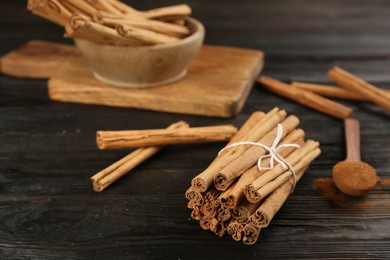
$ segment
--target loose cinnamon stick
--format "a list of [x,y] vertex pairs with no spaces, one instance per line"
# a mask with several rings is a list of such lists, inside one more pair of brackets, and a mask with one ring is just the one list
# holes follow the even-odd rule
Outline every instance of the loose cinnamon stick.
[[98,15],[94,17],[95,21],[106,25],[114,28],[118,25],[126,25],[131,26],[142,29],[147,30],[166,35],[178,38],[182,38],[190,34],[190,31],[188,27],[175,24],[168,23],[162,22],[155,20],[151,20],[140,17],[134,17],[118,18],[106,17],[102,15]]
[[[259,171],[259,170],[256,164],[249,169],[243,173],[230,193],[224,205],[225,207],[232,208],[236,207],[237,205],[245,196],[243,191],[246,186],[263,174],[269,170],[265,170]],[[304,137],[304,131],[301,129],[295,129],[290,133],[282,140],[280,144],[289,144],[294,143],[302,146]],[[286,157],[297,148],[291,147],[286,147],[278,152],[282,157]],[[263,163],[265,165],[269,165],[269,159],[265,159]]]
[[137,147],[158,146],[162,145],[175,144],[202,143],[226,141],[230,140],[237,130],[233,125],[222,125],[220,126],[196,127],[181,129],[164,129],[142,130],[116,131],[97,131],[96,135],[97,137],[97,144],[100,149],[121,148]]
[[261,229],[249,223],[245,225],[243,231],[244,235],[243,239],[243,243],[247,245],[253,245],[258,240],[260,233]]
[[[240,130],[237,135],[239,137],[233,139],[228,145],[241,141],[258,141],[275,126],[285,118],[286,114],[285,110],[279,111],[277,109],[273,109],[265,116],[260,116],[253,114],[246,122]],[[229,163],[245,152],[249,147],[247,146],[240,146],[238,147],[234,147],[226,150],[213,161],[207,169],[197,176],[192,180],[192,186],[196,189],[203,191],[207,189],[213,183],[214,177],[217,173],[221,170]],[[252,132],[256,129],[256,135]]]
[[[244,172],[255,164],[259,158],[267,152],[264,148],[256,146],[252,146],[239,157],[234,160],[221,170],[214,178],[214,183],[215,187],[219,190],[227,190],[229,183],[238,177]],[[281,123],[283,128],[282,139],[299,124],[299,119],[295,116],[290,116]],[[274,141],[276,137],[277,133],[277,126],[274,129],[262,138],[259,142],[266,146],[270,146]]]
[[[91,177],[92,182],[94,190],[98,192],[102,191],[118,179],[124,175],[144,161],[149,158],[163,148],[162,146],[156,146],[154,147],[140,148],[134,151],[122,159],[103,170]],[[168,129],[184,128],[188,127],[188,124],[182,121],[169,125]]]
[[369,83],[358,77],[338,67],[335,67],[328,71],[328,77],[333,80],[337,83],[345,88],[365,96],[369,100],[374,103],[384,108],[390,112],[390,95],[386,92]]
[[368,100],[363,95],[353,92],[347,90],[343,88],[334,86],[309,83],[299,82],[292,82],[291,84],[292,86],[303,90],[310,91],[319,95],[326,97],[341,99],[352,100],[363,101]]
[[316,94],[312,92],[303,90],[289,85],[285,83],[278,81],[269,77],[262,76],[256,80],[262,84],[264,88],[268,89],[270,91],[292,100],[305,106],[312,108],[325,114],[333,116],[337,118],[342,119],[350,118],[352,115],[352,110],[345,106],[325,98]]
[[[283,174],[286,170],[278,163],[274,168],[266,172],[258,177],[258,178],[254,180],[244,188],[244,193],[248,201],[255,203],[261,200],[263,197],[261,192],[265,193],[265,189],[260,192],[259,193],[259,189],[279,176]],[[287,156],[286,161],[295,169],[298,162],[307,157],[309,153],[316,149],[319,145],[319,143],[311,140],[308,140],[304,145]],[[289,177],[279,184],[279,185],[283,183],[289,179]],[[279,179],[280,182],[284,179]]]
[[117,34],[116,30],[111,28],[94,22],[83,18],[79,15],[73,15],[70,20],[65,27],[66,34],[65,36],[69,38],[78,38],[87,40],[95,42],[101,44],[108,44],[128,46],[133,46],[142,44],[141,42],[125,38]]

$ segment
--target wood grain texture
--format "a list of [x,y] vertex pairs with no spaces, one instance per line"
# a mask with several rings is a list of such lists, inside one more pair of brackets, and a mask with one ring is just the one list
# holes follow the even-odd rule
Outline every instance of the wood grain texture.
[[[342,259],[386,259],[390,254],[389,242],[390,226],[390,186],[379,185],[361,199],[336,196],[333,201],[323,197],[312,182],[318,178],[330,178],[332,166],[337,162],[345,159],[344,123],[263,90],[259,85],[253,88],[242,112],[233,118],[214,118],[118,108],[53,102],[47,97],[47,80],[29,80],[0,76],[0,221],[0,259],[206,259]],[[179,120],[184,120],[194,126],[225,124],[241,125],[254,110],[268,111],[277,106],[299,116],[307,138],[320,140],[322,155],[315,160],[291,196],[268,228],[263,230],[258,243],[249,247],[225,237],[221,238],[202,230],[196,222],[191,220],[184,193],[192,179],[207,166],[223,146],[217,144],[181,145],[167,148],[113,185],[102,194],[96,194],[91,190],[89,177],[129,153],[129,150],[99,151],[95,143],[95,131],[109,127],[113,130],[128,129],[160,128]],[[381,88],[390,89],[390,7],[387,1],[352,0],[244,1],[220,1],[191,0],[186,2],[193,8],[194,16],[206,25],[206,44],[225,45],[264,50],[266,55],[265,74],[283,81],[299,81],[330,84],[325,72],[334,65],[339,65]],[[0,1],[0,55],[5,54],[31,39],[64,42],[61,28],[25,11],[25,0]],[[355,110],[354,117],[361,121],[361,150],[362,160],[374,166],[382,179],[390,179],[390,141],[388,131],[390,127],[390,114],[381,108],[368,103],[341,101]],[[135,7],[144,10],[161,5],[159,0],[133,1]],[[164,1],[167,5],[179,2]]]

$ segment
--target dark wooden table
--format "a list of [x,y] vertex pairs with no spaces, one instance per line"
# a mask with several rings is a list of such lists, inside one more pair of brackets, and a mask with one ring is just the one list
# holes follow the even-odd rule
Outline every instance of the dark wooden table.
[[[351,258],[390,258],[390,187],[381,184],[363,199],[349,199],[338,195],[333,201],[322,196],[313,183],[316,178],[331,177],[332,166],[345,157],[343,123],[263,90],[255,85],[241,115],[231,119],[223,119],[84,105],[58,103],[48,100],[45,80],[18,79],[0,75],[0,259],[156,259],[212,259]],[[307,136],[321,142],[322,154],[313,164],[298,186],[295,192],[277,215],[270,227],[262,231],[260,240],[254,246],[246,246],[227,237],[220,238],[200,228],[197,222],[190,219],[183,193],[190,184],[190,180],[209,164],[224,144],[181,145],[167,148],[101,193],[93,193],[89,177],[125,155],[128,151],[99,151],[95,144],[95,131],[99,129],[132,129],[161,128],[174,121],[185,120],[194,126],[230,123],[240,126],[254,110],[268,111],[276,105],[300,117]],[[384,88],[390,88],[390,1],[351,0],[293,1],[284,0],[242,1],[190,1],[195,17],[203,22],[207,29],[206,43],[262,49],[266,55],[264,74],[286,81],[296,80],[327,83],[326,72],[331,66],[337,64]],[[4,54],[31,39],[39,39],[64,42],[61,28],[25,11],[26,0],[0,1],[0,55]],[[353,108],[355,117],[362,122],[362,159],[373,165],[382,178],[390,178],[390,114],[383,109],[367,103],[341,102]],[[161,1],[133,1],[136,8],[144,9],[162,5]],[[164,1],[164,5],[178,3],[177,1]]]

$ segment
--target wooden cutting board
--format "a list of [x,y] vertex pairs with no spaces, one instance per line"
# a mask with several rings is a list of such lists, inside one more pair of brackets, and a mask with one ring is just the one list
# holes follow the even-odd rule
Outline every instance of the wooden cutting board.
[[263,66],[263,55],[261,51],[230,47],[204,45],[190,67],[187,76],[178,82],[156,87],[141,89],[122,88],[110,86],[95,79],[90,69],[86,66],[75,48],[71,46],[40,41],[31,41],[1,58],[1,69],[3,74],[20,77],[39,78],[51,77],[48,83],[49,96],[53,100],[67,102],[143,109],[188,114],[222,117],[232,117],[240,112],[246,100],[253,85],[254,80],[260,72]]
[[74,46],[44,41],[33,40],[26,43],[20,47],[1,57],[0,62],[0,68],[2,73],[9,76],[25,78],[50,78],[63,68],[63,65],[71,59],[80,59],[80,55],[78,51]]

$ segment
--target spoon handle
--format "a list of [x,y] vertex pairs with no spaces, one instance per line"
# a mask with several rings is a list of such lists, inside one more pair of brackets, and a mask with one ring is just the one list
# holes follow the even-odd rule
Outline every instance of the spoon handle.
[[347,152],[347,156],[346,160],[349,161],[361,161],[360,150],[360,125],[358,120],[354,119],[346,119],[344,122],[345,131],[346,143]]

